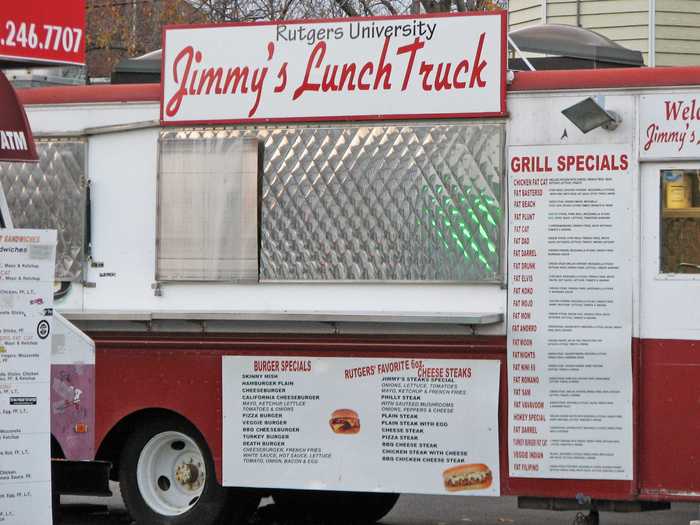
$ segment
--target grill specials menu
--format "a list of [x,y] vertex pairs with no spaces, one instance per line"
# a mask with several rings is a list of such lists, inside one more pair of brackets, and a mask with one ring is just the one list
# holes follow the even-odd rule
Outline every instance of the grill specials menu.
[[226,356],[223,360],[223,485],[327,490],[370,491],[499,496],[498,403],[500,362],[493,360],[456,360],[377,358],[260,357]]
[[51,499],[49,383],[51,342],[53,287],[56,239],[56,231],[34,230],[0,230],[0,524],[50,524],[52,520]]
[[632,393],[631,350],[632,294],[632,180],[629,172],[630,154],[625,146],[585,146],[513,147],[509,153],[509,296],[508,300],[509,470],[512,477],[632,480]]

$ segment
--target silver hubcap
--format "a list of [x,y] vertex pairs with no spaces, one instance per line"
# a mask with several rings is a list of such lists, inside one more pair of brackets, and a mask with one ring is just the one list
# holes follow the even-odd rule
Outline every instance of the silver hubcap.
[[146,504],[156,513],[161,515],[174,516],[185,513],[196,504],[203,491],[206,478],[206,470],[203,455],[196,443],[188,436],[180,432],[168,431],[156,435],[148,441],[140,453],[137,465],[137,481],[139,490]]

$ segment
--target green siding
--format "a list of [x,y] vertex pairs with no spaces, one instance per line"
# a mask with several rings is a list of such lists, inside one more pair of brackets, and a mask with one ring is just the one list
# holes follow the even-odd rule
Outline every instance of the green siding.
[[[656,64],[660,66],[677,65],[700,65],[700,0],[656,0]],[[648,52],[649,0],[580,0],[579,19],[582,27],[595,31],[628,48]],[[515,29],[541,23],[542,9],[542,0],[510,0],[510,28]],[[576,16],[577,2],[573,0],[547,0],[547,22],[576,25],[577,20]]]

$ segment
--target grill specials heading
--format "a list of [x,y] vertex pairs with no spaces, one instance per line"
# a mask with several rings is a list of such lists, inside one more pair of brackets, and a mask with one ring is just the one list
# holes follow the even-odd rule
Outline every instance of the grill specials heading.
[[164,123],[353,119],[394,117],[405,118],[425,116],[496,116],[505,114],[504,79],[504,13],[497,12],[467,16],[460,14],[413,18],[359,19],[346,21],[270,23],[196,27],[175,27],[166,29],[162,103],[161,112]]

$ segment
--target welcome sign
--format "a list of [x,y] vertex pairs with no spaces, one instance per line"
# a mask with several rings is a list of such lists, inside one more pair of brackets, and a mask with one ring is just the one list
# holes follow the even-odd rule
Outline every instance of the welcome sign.
[[293,21],[207,26],[176,26],[165,29],[162,79],[161,122],[172,125],[219,123],[425,118],[440,117],[492,117],[505,115],[506,25],[505,11],[492,12],[315,21]]

